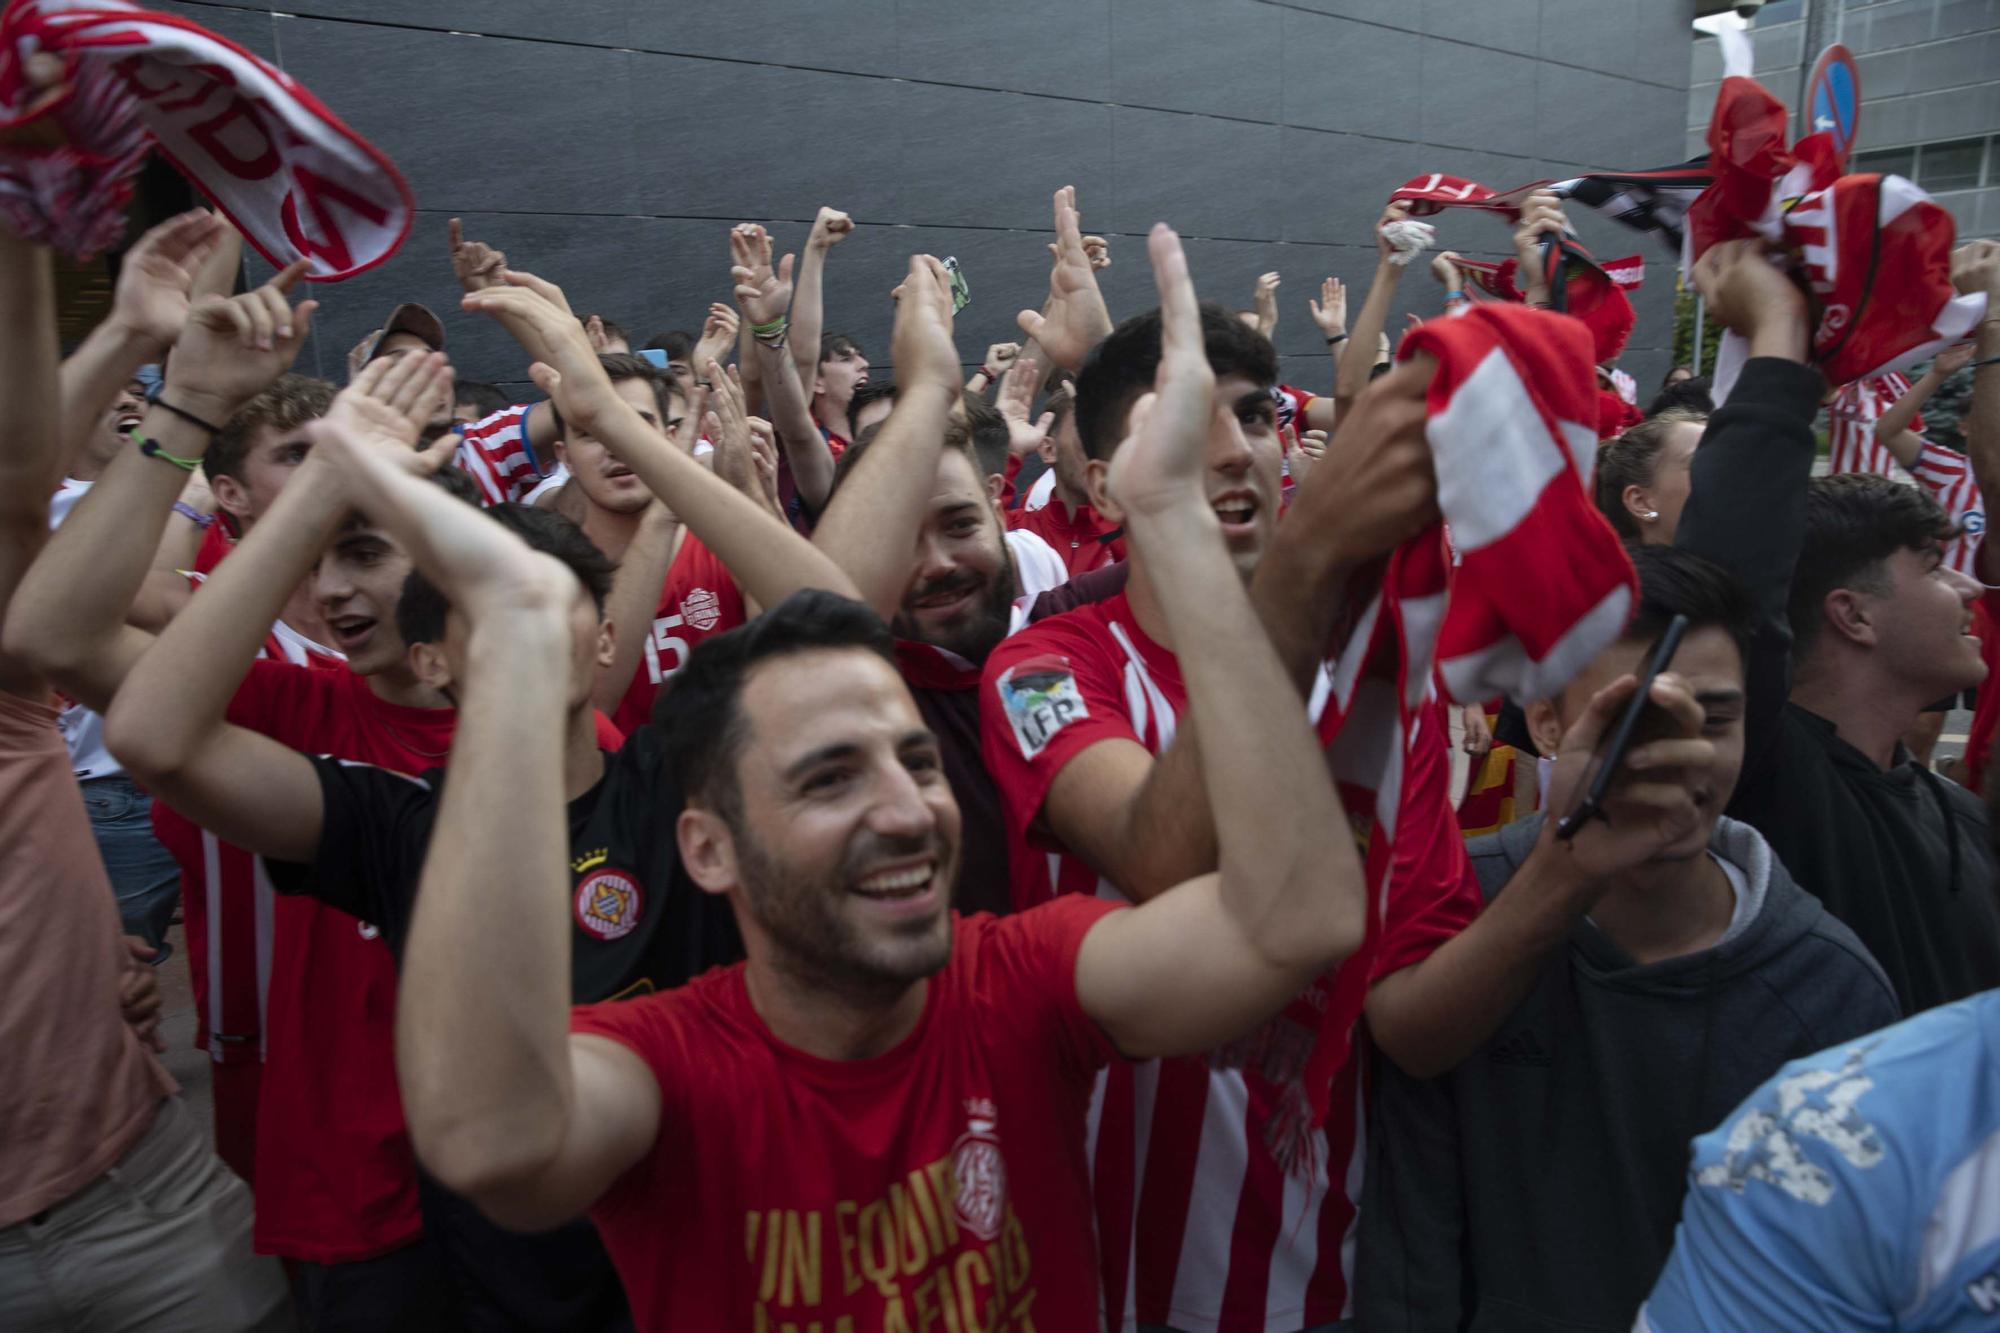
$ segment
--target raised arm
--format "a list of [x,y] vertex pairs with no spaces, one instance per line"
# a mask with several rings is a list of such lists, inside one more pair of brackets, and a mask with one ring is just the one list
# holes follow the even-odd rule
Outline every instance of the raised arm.
[[[1428,446],[1423,437],[1425,392],[1433,365],[1425,358],[1407,363],[1369,387],[1344,417],[1338,437],[1295,492],[1294,503],[1252,579],[1250,594],[1265,635],[1291,682],[1290,697],[1302,701],[1322,658],[1354,572],[1436,519],[1435,484]],[[1134,900],[1146,900],[1217,865],[1216,826],[1208,816],[1202,749],[1206,732],[1183,728],[1157,760],[1134,743],[1111,741],[1084,749],[1056,774],[1042,808],[1053,832]]]
[[1282,276],[1276,271],[1269,271],[1260,275],[1255,284],[1253,295],[1257,331],[1268,339],[1273,337],[1278,317],[1277,292]]
[[[135,777],[193,821],[248,850],[287,861],[311,862],[319,847],[322,794],[309,760],[284,745],[225,720],[228,706],[286,600],[311,569],[351,508],[350,491],[316,445],[264,516],[132,670],[106,717],[106,741]],[[316,442],[333,435],[381,436],[417,469],[433,471],[451,456],[452,436],[442,436],[422,455],[413,447],[436,394],[450,382],[441,353],[372,361],[336,399],[327,417],[313,425]]]
[[[1985,291],[1988,301],[1986,316],[1977,328],[1973,350],[1974,380],[1970,404],[1963,424],[1968,456],[1982,497],[2000,496],[2000,378],[1994,374],[2000,367],[2000,243],[1984,240],[1968,243],[1953,254],[1952,279],[1961,292]],[[1977,568],[1978,577],[1989,585],[2000,584],[2000,549],[1982,541]]]
[[[1022,310],[1016,319],[1025,336],[1041,349],[1041,361],[1074,374],[1091,349],[1112,331],[1112,323],[1095,277],[1097,265],[1083,238],[1073,185],[1056,190],[1052,204],[1056,241],[1050,246],[1053,254],[1048,301],[1041,312]],[[1108,265],[1108,250],[1103,252]]]
[[745,328],[750,331],[750,352],[798,493],[810,514],[823,510],[832,486],[834,463],[830,448],[810,413],[810,394],[800,381],[787,348],[791,341],[787,311],[792,302],[793,256],[787,255],[773,268],[770,243],[759,227],[739,227],[731,233],[735,290]]
[[[530,549],[502,526],[406,472],[379,451],[347,450],[342,460],[361,506],[411,554],[416,565],[467,618],[470,630],[451,765],[414,907],[399,984],[396,1054],[404,1110],[418,1157],[436,1178],[504,1224],[540,1230],[581,1212],[652,1145],[660,1119],[659,1087],[639,1058],[605,1039],[567,1035],[572,992],[564,767],[564,691],[519,689],[520,680],[561,681],[572,669],[570,617],[581,587],[563,564]],[[561,387],[537,365],[538,382],[554,395]]]
[[[464,239],[462,221],[454,216],[447,223],[447,245],[454,276],[463,291],[468,294],[503,284],[508,262],[504,252],[482,241]],[[522,421],[522,435],[532,455],[537,475],[546,475],[554,465],[554,447],[561,435],[553,412],[530,409]]]
[[509,271],[507,285],[466,296],[464,309],[495,316],[536,358],[536,383],[557,388],[550,394],[566,420],[580,425],[636,473],[725,564],[747,596],[768,607],[805,586],[856,596],[853,583],[832,561],[749,497],[728,484],[652,428],[613,389],[576,318],[543,292],[549,285],[530,275]]
[[899,391],[891,414],[828,506],[814,532],[814,544],[852,577],[862,599],[887,621],[896,616],[909,583],[917,538],[935,482],[949,412],[959,393],[959,364],[953,343],[948,274],[934,258],[914,255],[899,295],[891,340]]
[[1783,782],[1785,774],[1766,774],[1764,763],[1789,691],[1791,635],[1787,611],[1792,576],[1804,543],[1806,491],[1817,449],[1812,426],[1825,386],[1817,371],[1805,364],[1810,324],[1803,292],[1770,262],[1760,242],[1734,241],[1711,246],[1694,268],[1695,285],[1706,297],[1709,318],[1749,338],[1750,355],[1727,402],[1711,416],[1693,461],[1690,494],[1675,534],[1675,546],[1699,554],[1734,573],[1753,597],[1758,625],[1746,671],[1745,758],[1737,795],[1753,792],[1765,777]]
[[854,230],[854,225],[848,214],[824,205],[818,211],[805,246],[790,307],[790,354],[804,398],[810,402],[815,387],[823,329],[823,274],[828,252]]
[[1376,225],[1374,234],[1378,253],[1378,260],[1373,280],[1350,331],[1349,346],[1360,351],[1343,353],[1338,359],[1334,395],[1337,412],[1343,413],[1369,383],[1377,340],[1385,331],[1388,314],[1406,268],[1390,262],[1394,251],[1383,236],[1383,228],[1392,222],[1408,218],[1408,203],[1400,201],[1389,204]]
[[[0,619],[7,619],[27,572],[48,538],[48,499],[57,482],[60,468],[57,379],[58,363],[51,256],[47,247],[24,240],[10,228],[0,224],[0,308],[8,313],[0,322]],[[10,632],[5,652],[0,654],[0,689],[39,700],[46,693],[36,663],[19,655]]]
[[1973,348],[1970,344],[1940,352],[1922,376],[1874,423],[1873,432],[1875,440],[1889,450],[1899,464],[1907,468],[1913,466],[1922,448],[1922,438],[1910,428],[1923,406],[1950,376],[1966,366],[1972,358]]
[[[302,346],[316,301],[291,309],[284,295],[305,271],[303,260],[275,275],[267,285],[234,298],[209,297],[192,309],[168,366],[166,384],[124,448],[50,541],[47,552],[24,583],[6,629],[10,650],[35,663],[70,696],[103,712],[152,636],[125,623],[162,540],[175,500],[214,438],[206,426],[219,426],[289,366]],[[258,631],[259,638],[267,630],[275,610]]]
[[1129,537],[1143,552],[1176,644],[1189,699],[1188,721],[1204,740],[1207,804],[1221,836],[1219,869],[1097,924],[1085,939],[1077,959],[1077,989],[1082,1005],[1127,1056],[1143,1057],[1207,1051],[1265,1019],[1362,943],[1365,913],[1363,877],[1353,840],[1305,709],[1262,631],[1227,554],[1202,485],[1208,433],[1215,412],[1214,377],[1204,354],[1194,291],[1177,236],[1162,223],[1148,239],[1163,308],[1162,358],[1154,393],[1134,408],[1131,433],[1114,458],[1109,483],[1127,517]]
[[158,361],[177,337],[187,316],[193,284],[208,258],[220,247],[227,228],[212,214],[196,208],[148,230],[124,257],[114,291],[113,308],[63,363],[61,372],[62,470],[72,474],[104,410],[144,363]]

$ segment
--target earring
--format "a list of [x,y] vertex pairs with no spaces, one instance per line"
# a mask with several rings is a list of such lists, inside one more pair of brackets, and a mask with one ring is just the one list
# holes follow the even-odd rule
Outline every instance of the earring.
[[1658,511],[1653,510],[1649,510],[1644,513],[1643,517],[1649,521],[1653,521],[1658,519],[1659,515]]

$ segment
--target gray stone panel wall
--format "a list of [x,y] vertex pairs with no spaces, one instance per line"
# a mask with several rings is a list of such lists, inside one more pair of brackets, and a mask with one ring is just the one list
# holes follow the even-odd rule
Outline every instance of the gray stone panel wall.
[[[441,312],[460,374],[526,388],[521,355],[495,327],[458,313],[443,240],[448,216],[564,287],[576,309],[614,317],[640,341],[662,328],[695,329],[709,301],[728,298],[726,229],[739,220],[763,221],[795,251],[820,203],[848,209],[861,229],[831,255],[827,321],[886,362],[891,289],[915,249],[959,257],[975,298],[958,323],[960,352],[970,365],[1045,293],[1050,193],[1075,183],[1088,229],[1110,235],[1115,263],[1103,282],[1115,317],[1153,304],[1141,237],[1162,217],[1183,231],[1201,293],[1231,306],[1248,306],[1254,276],[1272,267],[1284,273],[1278,342],[1288,380],[1324,390],[1330,371],[1305,303],[1328,273],[1359,289],[1373,269],[1369,226],[1394,185],[1434,169],[1502,188],[1583,168],[1657,166],[1682,152],[1691,0],[1017,0],[1005,5],[934,0],[705,0],[288,0],[282,9],[224,0],[157,0],[283,65],[400,165],[416,195],[418,223],[400,254],[374,271],[315,292],[325,305],[304,367],[338,379],[346,350],[401,300],[420,300]],[[1649,389],[1665,370],[1673,279],[1664,250],[1645,250],[1651,270],[1627,367]],[[1497,258],[1507,243],[1499,221],[1470,213],[1443,219],[1445,246]],[[1585,241],[1606,258],[1646,249],[1641,239],[1592,218],[1580,219]],[[1398,310],[1436,311],[1437,287],[1413,274]]]

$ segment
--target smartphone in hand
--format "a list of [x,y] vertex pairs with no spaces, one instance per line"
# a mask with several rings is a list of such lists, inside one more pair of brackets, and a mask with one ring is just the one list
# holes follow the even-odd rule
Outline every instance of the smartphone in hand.
[[1648,707],[1651,687],[1658,676],[1668,668],[1688,629],[1688,617],[1675,614],[1648,657],[1639,676],[1638,687],[1617,722],[1593,756],[1582,796],[1574,808],[1559,818],[1556,829],[1557,840],[1570,841],[1589,819],[1601,816],[1610,786],[1641,728],[1641,721]]

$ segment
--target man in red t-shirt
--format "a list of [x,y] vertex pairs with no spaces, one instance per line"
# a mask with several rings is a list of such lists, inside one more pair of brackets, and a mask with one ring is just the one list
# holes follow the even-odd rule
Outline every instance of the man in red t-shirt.
[[[1045,436],[1040,447],[1055,483],[1048,503],[1035,508],[1023,506],[1004,510],[1009,529],[1035,533],[1057,551],[1073,577],[1125,559],[1125,544],[1120,526],[1105,519],[1089,502],[1083,454],[1076,435],[1072,396],[1065,393],[1051,399]],[[997,405],[1010,422],[1026,422],[1026,405],[1020,399],[1032,394],[1032,384],[1040,374],[1032,360],[1008,371]],[[1018,463],[1009,468],[1009,482]]]
[[[624,1279],[639,1327],[920,1326],[946,1318],[962,1327],[1098,1328],[1098,1300],[1082,1143],[1094,1070],[1111,1058],[1206,1049],[1254,1025],[1361,940],[1360,867],[1302,710],[1268,706],[1287,686],[1226,558],[1199,480],[1213,382],[1200,357],[1194,300],[1176,237],[1162,226],[1152,240],[1171,319],[1158,399],[1112,481],[1139,544],[1172,583],[1166,611],[1186,640],[1209,647],[1186,658],[1191,705],[1210,741],[1221,868],[1130,911],[1080,897],[1008,918],[953,919],[947,893],[959,848],[957,812],[931,737],[892,664],[892,640],[867,610],[826,594],[805,593],[696,650],[664,707],[687,805],[676,826],[684,863],[702,889],[730,898],[749,956],[680,990],[575,1012],[564,1038],[571,961],[562,893],[561,704],[551,696],[520,697],[513,673],[558,674],[569,656],[567,573],[519,548],[507,559],[440,532],[423,565],[495,654],[469,661],[455,763],[471,780],[447,789],[408,940],[398,1055],[413,1131],[426,1166],[501,1222],[532,1229],[591,1208]],[[933,262],[918,258],[901,296],[945,337],[949,287]],[[408,480],[381,468],[381,519],[397,528],[421,523]],[[1036,705],[1057,714],[1070,702],[1057,690]]]

